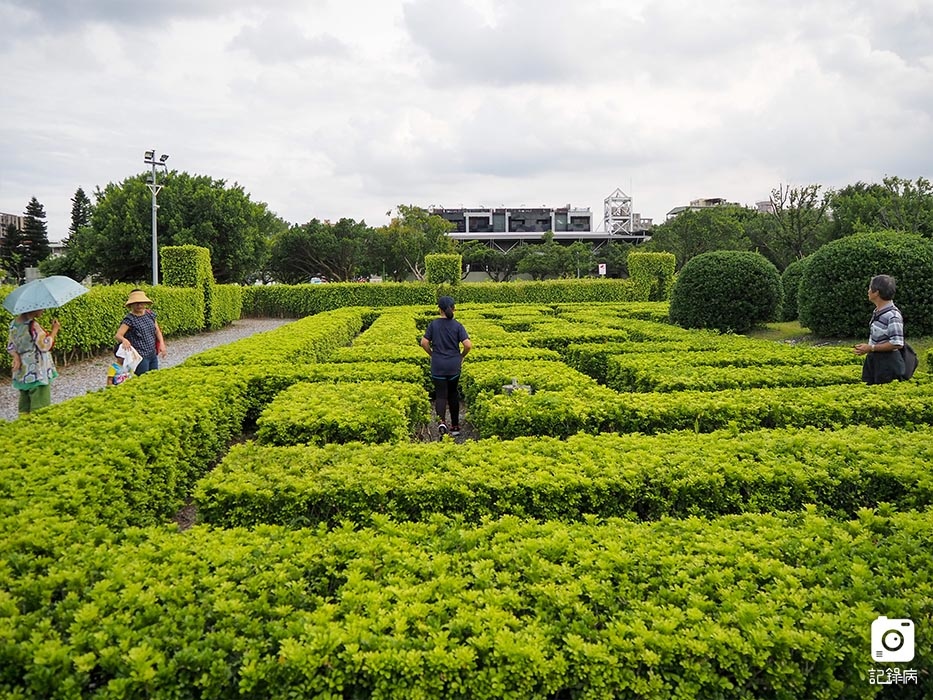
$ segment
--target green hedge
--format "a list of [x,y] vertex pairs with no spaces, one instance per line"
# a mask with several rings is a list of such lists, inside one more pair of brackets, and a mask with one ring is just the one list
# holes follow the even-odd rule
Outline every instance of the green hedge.
[[933,384],[908,382],[872,387],[860,383],[806,388],[796,387],[620,394],[606,388],[539,392],[534,394],[481,395],[470,408],[470,420],[480,436],[508,439],[534,435],[566,436],[578,432],[656,433],[677,430],[707,432],[730,427],[740,431],[797,426],[814,426],[833,429],[852,424],[903,427],[924,424],[933,425]]
[[287,367],[291,364],[301,364],[325,360],[336,348],[348,345],[360,331],[371,312],[367,309],[348,308],[322,314],[316,317],[306,318],[270,331],[257,334],[233,344],[212,349],[189,358],[185,364],[189,366],[213,366],[259,364]]
[[712,366],[681,364],[660,364],[683,355],[672,353],[662,353],[643,357],[636,355],[609,356],[606,360],[606,386],[621,392],[664,392],[697,390],[704,391],[774,387],[814,387],[838,384],[855,384],[861,382],[861,368],[851,362],[844,364],[827,364],[819,366],[798,364],[791,364],[771,366]]
[[433,286],[426,283],[385,283],[341,283],[290,285],[275,284],[262,286],[256,285],[244,288],[243,313],[250,316],[299,318],[346,307],[375,307],[420,305],[425,306],[434,306],[436,301]]
[[720,367],[745,367],[769,365],[836,365],[859,364],[862,360],[848,348],[791,346],[780,345],[770,341],[759,341],[740,336],[703,334],[697,333],[697,337],[691,340],[663,340],[651,343],[639,342],[574,343],[561,350],[562,359],[569,365],[605,384],[609,383],[610,360],[618,364],[613,358],[622,357],[632,366],[641,365],[642,369],[656,367],[674,368],[703,366]]
[[[734,433],[674,433],[657,436],[575,435],[564,441],[545,437],[452,444],[442,443],[273,448],[251,443],[234,447],[217,469],[200,481],[194,495],[202,520],[221,527],[250,526],[258,523],[303,526],[346,519],[369,525],[376,513],[398,520],[428,520],[437,512],[471,521],[510,514],[542,520],[580,520],[587,515],[645,520],[678,517],[800,510],[810,503],[836,517],[854,517],[859,509],[887,502],[902,510],[933,505],[933,476],[920,466],[930,457],[930,429],[917,432],[854,427],[828,435],[816,429],[749,432],[736,441]],[[273,402],[274,406],[301,388],[294,387]],[[882,441],[890,453],[880,458],[877,447]],[[297,445],[300,440],[287,435],[284,444]]]
[[723,250],[704,253],[689,260],[680,272],[670,294],[670,317],[672,322],[687,328],[706,328],[743,333],[761,323],[778,319],[783,295],[779,273],[772,263],[757,252]]
[[458,254],[427,254],[425,258],[425,280],[428,284],[437,285],[449,285],[455,288],[461,283],[462,263],[462,256]]
[[199,290],[203,296],[204,328],[215,329],[224,325],[221,320],[223,314],[216,309],[215,284],[211,263],[210,252],[208,248],[192,245],[166,246],[161,251],[164,284],[168,286],[193,287]]
[[212,301],[206,327],[213,330],[228,325],[232,322],[241,318],[242,312],[243,287],[233,284],[213,285]]
[[[436,305],[436,286],[426,283],[344,283],[317,285],[257,285],[244,288],[243,314],[253,316],[292,317],[297,318],[349,306],[379,307],[421,305],[432,307]],[[584,302],[627,302],[644,301],[630,280],[553,280],[537,282],[493,283],[471,283],[457,285],[456,304],[506,304]]]
[[669,297],[674,282],[676,269],[676,258],[674,254],[665,252],[647,252],[633,251],[626,257],[626,263],[632,281],[636,286],[640,297],[652,301],[666,301]]
[[[872,698],[883,689],[868,682],[870,625],[879,614],[923,621],[932,617],[933,514],[860,513],[857,521],[841,522],[808,513],[734,516],[712,520],[691,518],[646,524],[533,522],[509,517],[468,529],[460,521],[436,517],[426,524],[381,523],[370,529],[338,528],[330,532],[263,527],[222,531],[199,527],[182,534],[164,527],[129,532],[124,542],[90,542],[65,552],[36,585],[34,605],[25,611],[3,601],[0,689],[10,697],[271,697],[462,698],[467,699],[724,697],[750,700],[764,697]],[[915,669],[930,667],[930,626],[917,623]],[[919,673],[919,685],[901,687],[897,697],[922,697],[931,691],[929,676]]]
[[517,362],[513,359],[472,361],[468,358],[464,365],[461,386],[465,401],[468,405],[473,403],[480,393],[502,393],[503,385],[511,385],[514,379],[520,385],[530,386],[532,391],[549,390],[571,390],[597,387],[595,380],[560,362],[541,360],[524,360]]
[[430,406],[427,393],[421,385],[398,382],[343,381],[334,383],[299,383],[281,392],[262,413],[257,422],[257,439],[261,444],[274,445],[324,444],[353,442],[374,443],[410,440],[418,427],[427,423],[430,417]]
[[933,335],[933,240],[901,232],[883,232],[852,235],[829,243],[810,255],[799,286],[798,304],[801,324],[822,337],[866,338],[873,307],[866,297],[871,278],[879,274],[888,274],[896,277],[897,287],[895,302],[903,313],[907,337]]

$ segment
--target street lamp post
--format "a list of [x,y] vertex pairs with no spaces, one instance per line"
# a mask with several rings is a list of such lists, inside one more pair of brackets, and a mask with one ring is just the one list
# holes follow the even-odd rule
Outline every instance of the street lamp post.
[[152,282],[153,286],[158,286],[158,259],[157,226],[157,196],[162,187],[157,182],[157,167],[159,166],[167,170],[166,162],[169,157],[169,154],[162,154],[157,162],[155,159],[155,149],[145,151],[144,158],[144,162],[152,166],[151,182],[146,183],[152,193]]

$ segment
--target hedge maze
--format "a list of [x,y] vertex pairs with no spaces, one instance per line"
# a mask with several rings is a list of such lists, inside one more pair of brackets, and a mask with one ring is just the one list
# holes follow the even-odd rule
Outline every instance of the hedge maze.
[[[190,359],[185,363],[0,426],[0,687],[0,695],[12,698],[787,698],[882,697],[886,688],[871,683],[870,625],[878,615],[915,620],[917,682],[897,688],[897,697],[928,697],[933,599],[933,384],[924,376],[902,384],[869,387],[859,383],[860,365],[839,348],[803,348],[680,329],[663,323],[664,306],[652,303],[464,305],[457,312],[477,347],[464,364],[463,389],[476,440],[418,440],[430,418],[428,362],[417,341],[436,311],[429,306],[351,307],[324,312]],[[183,530],[171,521],[187,502],[197,507],[198,523]]]

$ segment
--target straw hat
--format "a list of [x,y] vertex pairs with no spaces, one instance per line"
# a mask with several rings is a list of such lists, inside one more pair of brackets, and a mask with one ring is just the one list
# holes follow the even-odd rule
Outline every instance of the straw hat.
[[146,295],[142,290],[133,290],[130,294],[124,306],[129,306],[135,303],[143,302],[144,303],[154,303]]

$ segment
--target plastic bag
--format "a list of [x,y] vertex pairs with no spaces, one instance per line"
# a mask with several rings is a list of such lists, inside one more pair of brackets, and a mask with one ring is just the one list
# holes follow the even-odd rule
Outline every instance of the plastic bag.
[[130,346],[128,350],[121,344],[116,353],[116,357],[123,359],[123,367],[126,372],[130,373],[134,373],[139,364],[142,362],[142,357],[134,347]]

